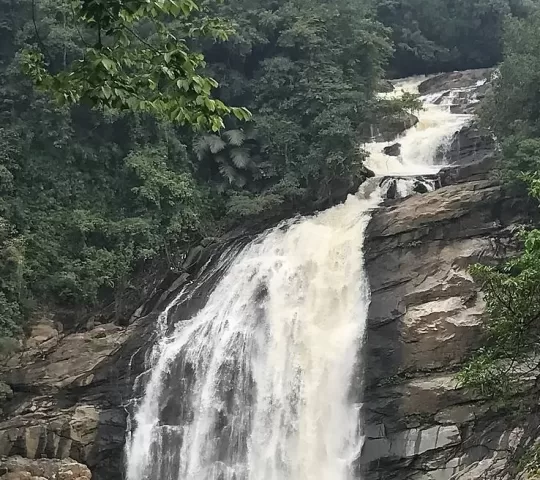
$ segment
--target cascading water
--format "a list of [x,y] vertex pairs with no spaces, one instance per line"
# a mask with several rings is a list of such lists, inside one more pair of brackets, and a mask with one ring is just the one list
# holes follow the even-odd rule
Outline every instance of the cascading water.
[[[129,435],[127,446],[127,480],[347,480],[355,478],[352,466],[360,454],[363,442],[360,417],[361,399],[351,393],[352,378],[361,368],[357,365],[366,326],[370,293],[363,262],[363,242],[371,213],[381,202],[385,188],[382,176],[427,174],[441,168],[432,166],[434,153],[469,119],[450,113],[448,105],[429,103],[435,100],[428,97],[418,125],[404,134],[400,158],[390,157],[381,153],[386,144],[369,144],[371,155],[368,165],[379,176],[364,183],[360,192],[345,203],[312,217],[290,220],[262,234],[239,252],[229,253],[226,262],[230,263],[205,305],[194,317],[177,325],[172,334],[164,327],[162,339],[154,349],[144,395],[134,414],[135,430]],[[409,195],[414,181],[401,178],[397,186],[398,193]],[[418,80],[398,83],[398,91],[415,89]],[[171,309],[180,299],[179,295],[159,317],[165,326]]]
[[[383,153],[384,147],[389,145],[393,142],[380,143],[375,142],[365,146],[370,155],[365,165],[378,175],[391,176],[404,176],[434,174],[440,170],[442,164],[434,165],[439,149],[449,143],[455,133],[471,120],[471,115],[453,114],[450,110],[455,98],[462,92],[466,93],[467,89],[457,89],[449,92],[442,92],[421,97],[424,109],[418,113],[419,122],[413,128],[408,130],[394,141],[400,143],[400,156],[390,156]],[[397,82],[395,91],[385,95],[392,97],[402,95],[404,92],[418,94],[418,86],[425,78],[416,77]]]

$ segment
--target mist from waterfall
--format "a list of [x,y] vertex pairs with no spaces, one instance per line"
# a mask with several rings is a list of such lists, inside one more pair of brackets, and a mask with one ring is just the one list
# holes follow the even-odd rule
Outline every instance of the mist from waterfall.
[[[434,104],[434,97],[424,98],[426,109],[419,114],[420,123],[398,139],[402,146],[400,157],[390,157],[381,152],[386,144],[370,144],[368,166],[378,174],[343,204],[313,216],[289,220],[263,233],[239,251],[229,251],[222,259],[226,271],[201,310],[190,319],[178,323],[171,334],[166,328],[151,357],[144,395],[136,409],[126,448],[128,480],[349,480],[357,477],[353,467],[361,452],[363,441],[361,406],[361,354],[370,301],[370,289],[364,266],[365,233],[373,211],[381,202],[388,183],[381,180],[382,176],[427,174],[441,168],[433,165],[434,154],[469,120],[466,116],[450,114],[448,103]],[[414,180],[401,178],[396,188],[401,195],[411,194]],[[161,315],[159,324],[167,326],[170,313],[182,298],[179,294]],[[419,81],[415,79],[398,83],[397,93],[416,89]]]

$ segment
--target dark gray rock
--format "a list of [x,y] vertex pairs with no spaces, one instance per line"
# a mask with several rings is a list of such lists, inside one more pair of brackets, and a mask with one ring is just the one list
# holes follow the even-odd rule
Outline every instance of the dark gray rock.
[[[512,459],[529,441],[540,433],[538,414],[524,407],[522,415],[510,416],[485,399],[461,390],[456,383],[455,374],[460,365],[479,345],[484,314],[484,303],[467,271],[469,265],[478,261],[496,262],[515,252],[512,233],[513,226],[528,220],[533,212],[526,198],[511,197],[496,183],[488,179],[489,162],[453,167],[454,179],[460,182],[420,196],[413,196],[385,207],[375,214],[369,228],[366,249],[368,271],[372,289],[372,300],[363,369],[367,390],[363,400],[367,437],[362,458],[358,465],[358,476],[366,480],[470,480],[474,478],[501,479],[503,470],[511,465]],[[520,399],[518,403],[535,402],[533,394],[528,400]],[[475,173],[474,181],[465,177]]]
[[48,459],[32,460],[27,459],[17,456],[18,457],[0,458],[0,480],[91,480],[91,475],[90,470],[84,465],[79,464],[71,459],[53,460]]
[[388,146],[383,149],[383,153],[389,156],[393,156],[397,157],[400,156],[401,152],[401,144],[399,143],[395,143],[395,144]]
[[474,123],[472,123],[462,128],[459,132],[455,134],[448,148],[440,152],[438,162],[450,165],[466,165],[482,160],[487,156],[492,154],[495,149],[495,142],[491,134]]
[[388,187],[386,193],[386,198],[390,200],[394,200],[398,198],[397,185],[397,181],[393,180]]
[[493,69],[488,68],[455,72],[444,73],[431,77],[420,84],[418,90],[423,95],[439,92],[455,88],[464,88],[471,87],[477,84],[477,83],[486,81],[490,79],[493,73]]
[[388,80],[381,80],[379,83],[378,91],[382,93],[388,93],[392,92],[396,89],[395,88],[392,82]]
[[372,128],[371,136],[373,141],[386,142],[395,141],[396,138],[407,130],[418,124],[419,120],[415,115],[408,113],[402,113],[404,114],[394,116],[384,117],[379,120]]
[[414,192],[420,194],[424,194],[429,192],[428,186],[427,186],[425,182],[421,181],[417,181],[414,186]]

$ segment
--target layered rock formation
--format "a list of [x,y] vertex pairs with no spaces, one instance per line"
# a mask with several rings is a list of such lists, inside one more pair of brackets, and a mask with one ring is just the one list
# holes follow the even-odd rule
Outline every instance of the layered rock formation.
[[[472,396],[457,387],[454,375],[462,361],[478,347],[484,314],[482,299],[466,268],[476,261],[497,261],[513,252],[513,229],[524,221],[529,207],[526,199],[511,197],[488,177],[491,144],[471,127],[459,134],[447,153],[457,165],[444,170],[437,180],[440,190],[402,200],[388,201],[375,215],[370,225],[366,260],[372,287],[372,301],[366,347],[356,383],[360,391],[367,387],[364,410],[367,441],[357,468],[366,480],[461,480],[481,478],[500,479],[509,474],[513,458],[537,433],[539,418],[501,410],[489,400]],[[92,471],[94,480],[121,480],[123,469],[123,450],[134,388],[138,392],[145,376],[134,386],[135,379],[144,372],[145,356],[153,342],[157,316],[182,287],[193,283],[186,301],[177,307],[174,318],[183,319],[199,308],[224,267],[197,269],[225,249],[239,248],[247,239],[240,237],[195,250],[186,261],[185,274],[168,276],[148,289],[148,299],[132,314],[121,316],[115,323],[86,322],[79,332],[63,332],[56,318],[45,316],[36,323],[21,352],[5,360],[0,369],[0,479],[88,479],[87,465]],[[452,74],[450,82],[463,82],[463,75]]]
[[484,304],[476,286],[467,272],[467,266],[478,261],[493,262],[512,253],[512,232],[515,226],[526,219],[527,200],[508,197],[502,188],[489,180],[473,180],[455,185],[387,207],[374,217],[370,227],[368,267],[372,284],[372,301],[366,357],[367,396],[365,400],[367,439],[362,460],[367,479],[451,480],[483,478],[502,479],[514,455],[537,434],[540,418],[533,414],[525,417],[501,410],[493,403],[459,389],[454,375],[459,366],[480,344],[481,325],[484,319]]
[[[87,467],[71,460],[58,460],[42,459],[34,461],[20,457],[12,457],[2,461],[2,467],[0,467],[0,479],[5,480],[45,480],[49,479],[62,480],[91,480],[91,472]],[[2,471],[6,473],[1,475]]]

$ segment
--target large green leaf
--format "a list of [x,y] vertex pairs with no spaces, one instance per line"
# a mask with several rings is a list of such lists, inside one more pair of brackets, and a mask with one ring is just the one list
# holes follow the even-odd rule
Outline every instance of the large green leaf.
[[231,160],[237,169],[245,169],[249,166],[251,162],[251,158],[250,153],[247,149],[239,147],[231,149],[230,154]]
[[243,131],[238,129],[234,130],[230,130],[226,131],[223,133],[223,137],[225,137],[230,145],[238,147],[242,146],[245,140],[245,135]]
[[203,135],[196,138],[193,145],[194,151],[199,161],[203,161],[206,156],[210,151],[210,145],[208,140],[208,136]]
[[208,143],[210,151],[214,154],[218,154],[219,153],[225,149],[227,145],[225,141],[220,137],[216,135],[207,135],[206,140]]
[[245,186],[247,182],[246,178],[237,172],[237,170],[232,166],[226,163],[222,163],[220,166],[220,172],[227,180],[230,184],[241,188]]

